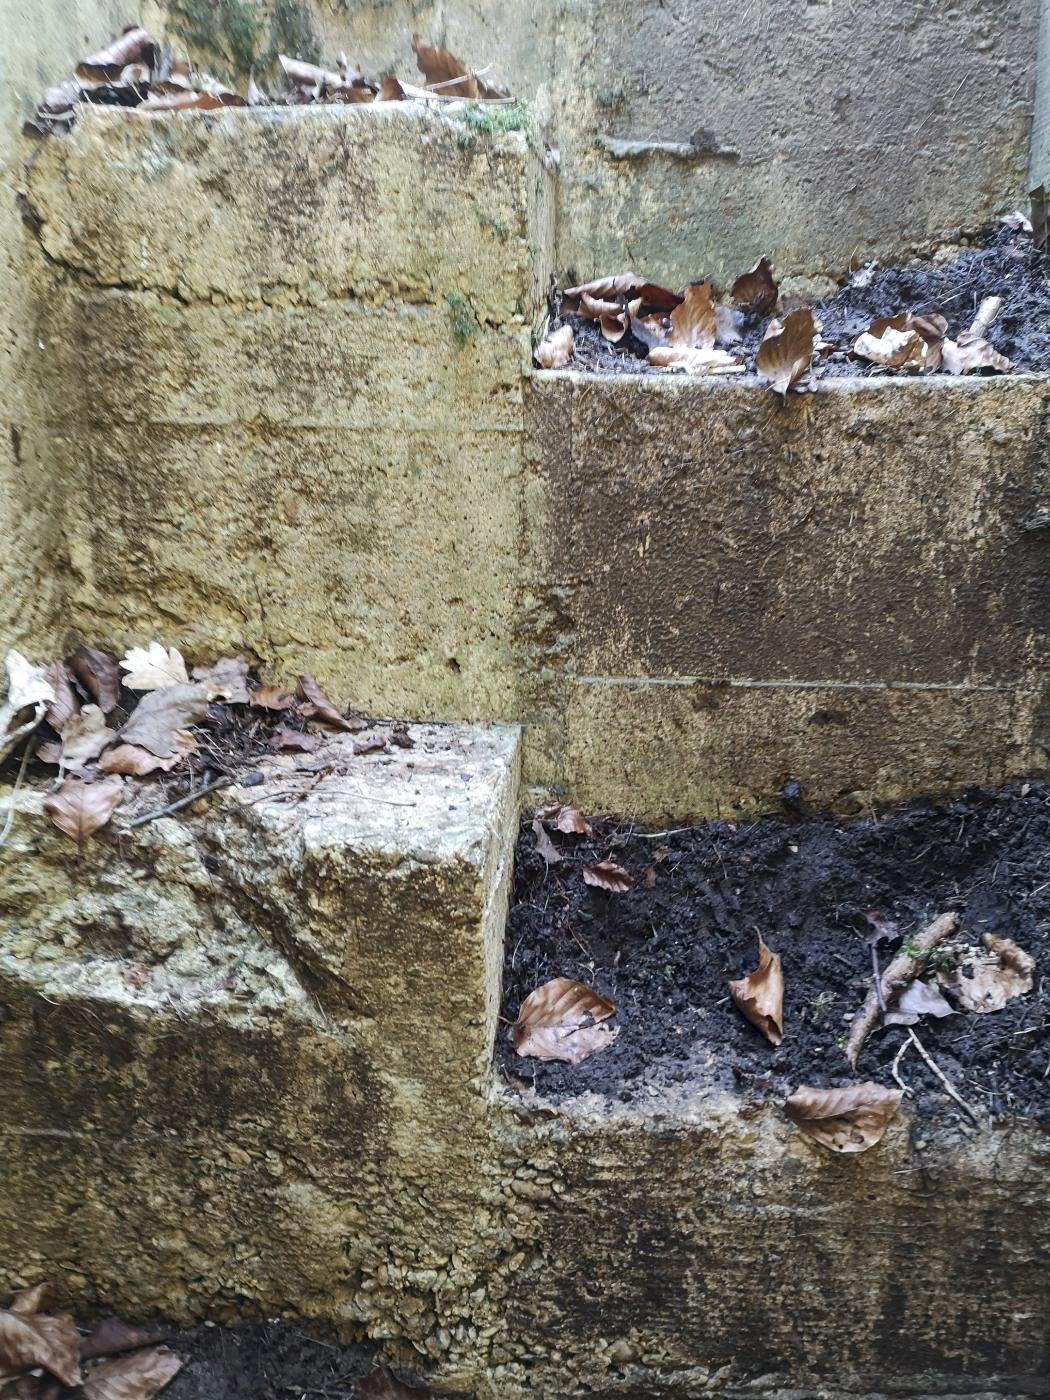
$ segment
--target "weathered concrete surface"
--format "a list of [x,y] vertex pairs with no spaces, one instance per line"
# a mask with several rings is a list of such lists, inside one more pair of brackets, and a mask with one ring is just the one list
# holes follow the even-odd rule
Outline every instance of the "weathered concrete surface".
[[559,638],[534,686],[535,730],[526,770],[565,784],[579,800],[655,818],[694,812],[727,815],[771,802],[787,777],[798,778],[817,803],[858,802],[1022,774],[1045,762],[1046,722],[1042,711],[1050,586],[1047,534],[1031,527],[1047,500],[1046,381],[830,381],[784,405],[752,384],[539,373],[528,389],[532,466],[530,568],[557,602]]
[[[292,757],[264,761],[265,784],[214,794],[200,811],[130,829],[128,818],[156,806],[159,787],[145,783],[81,851],[42,816],[39,791],[22,792],[11,840],[0,849],[0,1148],[6,1167],[0,1205],[0,1292],[50,1275],[63,1299],[131,1314],[154,1310],[178,1320],[280,1314],[363,1331],[425,1374],[435,1388],[502,1400],[539,1396],[927,1396],[1044,1394],[1050,1343],[1044,1284],[1050,1222],[1045,1193],[1050,1131],[1020,1120],[960,1129],[902,1111],[877,1149],[840,1159],[799,1136],[775,1107],[757,1107],[693,1081],[632,1108],[587,1096],[554,1107],[491,1081],[509,860],[517,823],[515,735],[416,725],[412,751],[355,758],[349,738],[329,738],[319,755],[332,769],[301,772]],[[696,1045],[698,1066],[720,1048]]]
[[282,1311],[358,1326],[433,1360],[477,1342],[469,1294],[477,1286],[475,1254],[499,1255],[498,1234],[480,1227],[486,1201],[499,1199],[486,1175],[486,1084],[497,1010],[510,851],[516,826],[517,738],[513,732],[417,727],[412,750],[360,759],[346,736],[326,740],[331,773],[297,772],[293,758],[266,760],[266,785],[215,794],[201,814],[128,828],[128,816],[157,805],[157,785],[146,785],[82,851],[41,813],[40,794],[23,791],[10,841],[0,850],[0,1037],[5,1070],[0,1087],[0,1131],[6,1168],[0,1222],[3,1284],[46,1274],[80,1302],[188,1316]]
[[34,242],[22,222],[16,197],[21,184],[21,162],[31,147],[20,135],[26,103],[35,102],[43,90],[71,68],[83,44],[103,44],[129,20],[135,7],[109,0],[0,0],[0,33],[4,35],[0,67],[0,286],[4,290],[0,300],[0,529],[5,544],[0,554],[0,634],[7,644],[55,637],[60,623],[62,535],[54,483],[34,429],[43,413],[37,389],[41,354],[35,335],[35,298],[32,287]]
[[[1020,201],[1025,191],[1034,98],[1040,0],[988,0],[944,7],[913,0],[864,6],[848,0],[673,0],[548,0],[515,7],[489,0],[384,0],[383,5],[333,5],[313,0],[306,6],[321,51],[346,50],[365,71],[412,73],[411,33],[442,41],[472,65],[492,65],[489,78],[534,101],[561,156],[558,266],[584,278],[634,267],[674,287],[707,274],[725,282],[768,253],[782,273],[812,280],[836,277],[873,256],[897,258],[906,249],[954,242]],[[274,6],[263,4],[261,37]]]
[[124,642],[155,628],[158,609],[190,649],[244,648],[283,673],[308,665],[325,681],[352,678],[355,702],[377,713],[512,720],[517,679],[508,623],[515,605],[523,368],[551,234],[545,175],[522,130],[492,137],[414,104],[163,118],[90,113],[67,141],[47,143],[30,172],[27,193],[51,280],[41,282],[41,333],[51,360],[49,420],[40,431],[62,482],[70,580],[65,620],[72,629]]

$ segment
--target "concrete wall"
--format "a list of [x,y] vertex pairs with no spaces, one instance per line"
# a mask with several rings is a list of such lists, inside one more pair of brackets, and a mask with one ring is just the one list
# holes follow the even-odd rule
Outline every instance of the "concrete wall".
[[[853,0],[574,0],[510,6],[489,0],[410,0],[334,6],[313,0],[306,6],[320,51],[344,49],[367,71],[414,70],[409,40],[414,29],[442,40],[474,66],[493,65],[490,77],[535,101],[561,159],[557,265],[581,279],[635,266],[674,287],[706,274],[724,282],[769,253],[781,272],[817,285],[869,259],[957,240],[1024,199],[1032,122],[1040,0],[983,0],[943,7],[913,0],[862,6]],[[261,3],[259,51],[265,50],[274,6]],[[220,63],[230,48],[218,30],[212,42]]]
[[37,243],[37,324],[45,414],[23,436],[46,471],[62,533],[62,625],[117,647],[160,633],[202,658],[244,649],[272,675],[309,669],[370,713],[525,722],[525,775],[597,807],[651,817],[738,813],[773,804],[785,779],[798,778],[814,801],[855,810],[870,800],[1027,774],[1045,762],[1044,681],[1049,593],[1047,531],[1025,529],[1048,503],[1045,378],[832,381],[782,406],[760,383],[528,373],[529,340],[550,261],[549,177],[530,131],[471,135],[455,118],[393,103],[384,107],[148,117],[95,112],[37,154],[23,195]]

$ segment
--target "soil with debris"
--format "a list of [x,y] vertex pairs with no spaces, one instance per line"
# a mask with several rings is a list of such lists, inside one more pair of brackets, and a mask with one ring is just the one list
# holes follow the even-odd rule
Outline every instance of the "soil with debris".
[[[948,321],[948,337],[955,338],[970,327],[982,298],[997,296],[1003,299],[1002,309],[986,337],[1020,371],[1050,372],[1050,255],[1036,248],[1030,235],[997,224],[987,231],[978,247],[966,250],[942,265],[927,259],[886,266],[871,263],[856,271],[835,295],[812,306],[824,340],[844,348],[876,318],[909,312],[942,314]],[[668,375],[672,373],[607,342],[596,323],[574,313],[551,325],[572,324],[575,337],[574,353],[567,368],[603,373]],[[861,359],[852,359],[842,348],[820,360],[811,378],[880,376],[891,372]],[[742,355],[750,373],[769,317],[745,319],[740,343],[724,346]]]
[[[537,850],[529,818],[522,824],[506,947],[502,1016],[513,1021],[526,994],[558,975],[584,982],[616,1003],[619,1035],[613,1044],[577,1066],[518,1057],[506,1034],[499,1037],[496,1060],[508,1082],[556,1100],[592,1090],[618,1100],[643,1102],[666,1086],[689,1081],[777,1101],[801,1084],[825,1088],[870,1079],[892,1087],[891,1066],[909,1028],[895,1025],[872,1033],[852,1075],[843,1052],[848,1025],[866,997],[872,974],[869,915],[897,923],[897,939],[878,945],[882,965],[937,914],[954,909],[962,915],[957,943],[976,946],[985,931],[1011,939],[1036,959],[1033,990],[992,1013],[923,1017],[913,1028],[925,1048],[976,1114],[1050,1119],[1050,791],[1036,781],[993,791],[973,788],[947,803],[919,802],[849,821],[802,811],[745,825],[722,821],[654,834],[627,822],[594,822],[593,838],[552,834],[563,859],[549,868]],[[783,1044],[776,1049],[735,1009],[725,983],[756,968],[756,933],[782,956],[785,988]],[[912,1045],[898,1064],[919,1112],[961,1114]],[[636,882],[626,893],[607,893],[584,884],[582,868],[608,858],[626,869]]]

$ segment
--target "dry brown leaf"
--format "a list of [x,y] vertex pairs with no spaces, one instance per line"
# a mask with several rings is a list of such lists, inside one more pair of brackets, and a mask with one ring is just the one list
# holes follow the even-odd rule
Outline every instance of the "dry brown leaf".
[[127,722],[119,732],[123,743],[142,746],[159,757],[167,758],[181,753],[176,733],[207,717],[208,699],[204,687],[194,684],[178,684],[146,693]]
[[[82,1362],[117,1355],[145,1346],[158,1344],[166,1340],[165,1334],[152,1329],[148,1330],[132,1326],[115,1317],[102,1318],[81,1342],[80,1355]],[[131,980],[141,985],[141,973],[137,972]],[[141,964],[130,964],[131,968],[145,970]]]
[[375,735],[353,743],[353,751],[355,755],[363,755],[376,752],[388,752],[388,746],[386,738],[381,735]]
[[424,1388],[412,1386],[401,1380],[389,1369],[385,1367],[358,1381],[357,1390],[361,1400],[431,1400],[432,1392]]
[[592,835],[592,828],[590,824],[580,811],[567,805],[563,805],[557,809],[554,819],[557,829],[566,834],[577,834],[589,837]]
[[388,75],[381,80],[379,92],[379,101],[406,100],[406,93],[400,81],[394,75]]
[[670,312],[671,327],[667,337],[667,344],[674,347],[709,350],[713,347],[716,339],[717,321],[711,284],[707,280],[687,286],[682,303]]
[[988,368],[1001,372],[1012,370],[1012,362],[995,350],[986,339],[967,331],[960,334],[956,341],[945,339],[941,347],[941,367],[946,373],[957,375]]
[[648,361],[656,366],[695,375],[705,375],[744,372],[746,368],[740,357],[718,348],[696,349],[666,345],[656,345],[649,350]]
[[38,1313],[49,1299],[51,1291],[50,1283],[45,1281],[26,1289],[18,1291],[14,1296],[8,1310],[17,1314],[28,1315]]
[[633,884],[633,880],[629,873],[620,866],[609,861],[603,861],[583,869],[583,878],[586,884],[612,892],[626,892]]
[[96,705],[85,705],[80,712],[71,716],[66,722],[59,745],[42,745],[37,755],[45,762],[58,764],[72,772],[81,772],[86,764],[99,756],[116,737],[116,732],[106,726],[102,710]]
[[34,1312],[8,1310],[0,1310],[0,1376],[9,1377],[37,1368],[43,1369],[67,1386],[80,1384],[79,1357],[79,1335],[71,1317],[64,1315],[41,1315]]
[[786,1102],[785,1109],[788,1115],[803,1132],[828,1149],[841,1153],[857,1153],[869,1149],[881,1139],[903,1096],[901,1090],[892,1090],[872,1082],[864,1082],[843,1088],[823,1089],[800,1086]]
[[278,54],[278,62],[286,77],[297,87],[307,89],[336,89],[345,85],[344,79],[340,73],[300,60],[292,58],[284,54]]
[[600,320],[604,317],[617,317],[623,312],[622,302],[595,297],[585,292],[581,295],[577,312],[583,319],[596,319]]
[[741,311],[733,307],[727,306],[717,306],[715,310],[716,314],[716,342],[725,345],[738,344],[742,339],[742,329],[743,315]]
[[173,736],[178,752],[168,757],[160,757],[137,745],[124,743],[118,745],[102,754],[98,763],[99,771],[132,776],[145,776],[155,771],[171,771],[189,753],[197,748],[196,740],[186,731],[176,731]]
[[768,315],[773,309],[777,301],[778,287],[772,276],[772,264],[768,257],[761,257],[753,268],[736,279],[731,290],[732,297],[737,306],[750,315],[759,316]]
[[273,733],[268,741],[268,747],[276,751],[282,749],[312,752],[320,746],[323,736],[318,733],[305,733],[281,724]]
[[755,358],[755,370],[768,380],[772,389],[785,397],[788,391],[810,368],[814,355],[818,330],[810,308],[801,308],[788,314],[778,329],[767,335],[760,345]]
[[190,683],[183,657],[175,648],[166,649],[158,642],[151,642],[146,648],[130,647],[119,664],[128,673],[124,680],[125,686],[138,691],[151,691],[176,685]]
[[518,1017],[511,1028],[512,1039],[519,1056],[577,1064],[610,1044],[619,1031],[603,1023],[616,1012],[614,1004],[580,983],[567,978],[555,978],[535,989],[522,1003]]
[[311,675],[305,673],[299,677],[296,693],[301,702],[300,713],[306,717],[314,717],[350,732],[358,732],[367,727],[367,723],[357,718],[347,719],[334,705]]
[[118,776],[112,775],[93,783],[88,783],[77,777],[68,777],[58,790],[44,799],[43,806],[55,826],[80,844],[109,821],[123,794],[123,780]]
[[893,369],[924,369],[929,347],[915,329],[899,329],[888,325],[880,336],[868,331],[857,337],[851,347],[852,353],[874,364]]
[[107,651],[81,644],[68,660],[68,664],[80,683],[104,713],[108,715],[118,704],[120,679],[116,657]]
[[890,1009],[883,1016],[883,1025],[915,1025],[924,1014],[940,1018],[954,1014],[953,1008],[933,985],[917,979],[907,986]]
[[167,1385],[182,1367],[182,1359],[167,1347],[155,1347],[100,1362],[87,1373],[83,1385],[84,1400],[149,1400]]
[[784,986],[780,955],[771,951],[759,935],[757,942],[759,963],[755,971],[738,980],[729,980],[728,985],[732,998],[745,1017],[762,1032],[774,1046],[779,1045],[783,1037],[783,1004]]
[[987,952],[973,948],[954,970],[938,972],[938,980],[954,996],[962,1010],[982,1014],[1001,1010],[1008,1001],[1032,990],[1035,959],[1011,940],[986,932],[981,938]]
[[669,312],[674,310],[683,298],[630,272],[598,279],[565,290],[562,295],[562,312],[576,311],[585,295],[599,302],[605,301],[616,304],[618,299],[633,297],[639,304],[632,313],[638,315],[643,306],[651,310]]
[[222,658],[210,667],[193,667],[192,678],[205,687],[209,700],[221,699],[230,703],[247,704],[250,698],[247,686],[248,664],[243,655],[235,658]]
[[105,48],[84,58],[77,66],[75,71],[77,79],[86,86],[97,86],[118,81],[128,64],[143,62],[148,70],[156,66],[159,54],[158,47],[148,32],[139,27],[130,26],[115,40]]
[[562,855],[554,844],[547,832],[540,817],[538,816],[530,823],[535,837],[537,850],[548,866],[562,861]]
[[537,345],[534,350],[534,362],[541,368],[551,369],[565,365],[572,356],[574,344],[574,335],[572,327],[567,324],[557,330],[549,332]]
[[46,715],[47,721],[56,732],[61,734],[68,720],[79,712],[80,703],[72,687],[72,674],[64,661],[57,661],[45,669],[44,675],[52,687],[55,699],[47,704]]
[[245,99],[236,93],[225,89],[198,92],[181,90],[158,96],[151,95],[138,105],[135,110],[141,112],[171,110],[215,110],[225,107],[243,107],[248,105]]
[[250,694],[249,704],[253,707],[276,711],[285,711],[295,707],[296,703],[294,694],[279,686],[260,686]]
[[442,47],[423,45],[419,34],[412,36],[412,44],[419,70],[424,74],[426,87],[436,87],[442,95],[472,99],[479,98],[479,89],[477,81],[462,61]]

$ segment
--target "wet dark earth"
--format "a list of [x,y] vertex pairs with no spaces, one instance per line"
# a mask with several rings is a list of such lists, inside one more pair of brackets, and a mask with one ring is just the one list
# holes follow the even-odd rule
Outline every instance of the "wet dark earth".
[[[871,983],[870,914],[896,931],[877,948],[883,964],[936,915],[954,909],[962,916],[957,945],[977,945],[984,931],[1006,936],[1036,959],[1033,990],[994,1012],[925,1017],[913,1027],[924,1048],[977,1116],[1050,1118],[1050,792],[1033,781],[995,791],[974,788],[947,803],[921,802],[847,821],[797,810],[746,825],[721,821],[652,834],[627,821],[594,822],[593,838],[552,833],[563,859],[549,867],[536,849],[530,813],[521,825],[506,946],[502,1016],[513,1021],[523,998],[538,984],[558,975],[584,982],[617,1004],[618,1040],[578,1066],[518,1057],[505,1031],[498,1037],[497,1063],[508,1084],[557,1100],[589,1091],[640,1104],[673,1084],[695,1083],[737,1090],[750,1099],[779,1101],[801,1083],[824,1088],[870,1079],[893,1087],[891,1068],[909,1028],[894,1025],[872,1033],[852,1074],[844,1055],[845,1034]],[[736,1010],[725,985],[756,967],[756,933],[782,957],[785,987],[783,1044],[776,1049]],[[911,1044],[897,1066],[919,1112],[957,1116],[962,1112]],[[628,870],[635,885],[619,895],[585,885],[582,868],[609,859]]]
[[[1031,236],[997,224],[985,232],[977,247],[965,249],[949,262],[918,259],[898,264],[868,264],[855,271],[836,294],[812,305],[824,339],[838,348],[815,366],[811,378],[880,376],[888,371],[845,353],[845,348],[877,318],[909,312],[942,314],[947,320],[951,339],[969,328],[983,298],[994,296],[1003,298],[1003,306],[988,334],[989,342],[1020,371],[1050,372],[1050,256],[1034,246]],[[573,314],[565,318],[574,328],[575,348],[568,367],[605,373],[670,374],[654,365],[630,352],[606,342],[596,323]],[[750,372],[768,320],[766,316],[743,321],[741,343],[725,347],[741,354]],[[773,311],[775,316],[793,308],[797,301]]]

